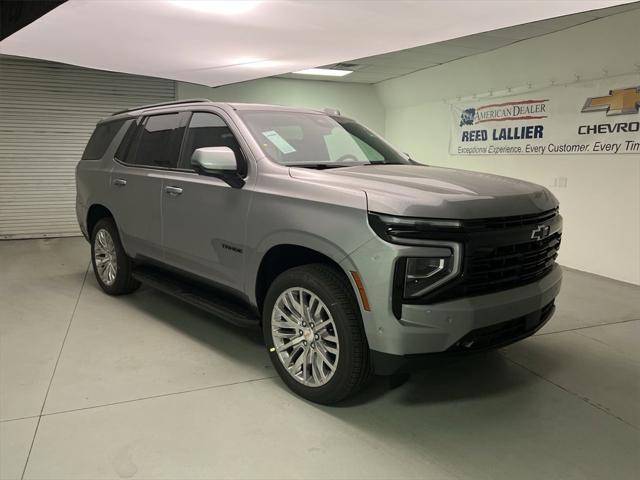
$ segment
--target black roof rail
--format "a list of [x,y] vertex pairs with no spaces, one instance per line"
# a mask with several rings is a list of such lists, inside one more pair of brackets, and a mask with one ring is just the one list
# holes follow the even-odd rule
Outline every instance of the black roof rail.
[[133,111],[155,107],[156,107],[185,104],[188,103],[194,103],[211,102],[211,100],[203,98],[195,98],[197,99],[192,99],[178,100],[153,104],[140,106],[135,107],[121,110],[113,113],[112,116]]

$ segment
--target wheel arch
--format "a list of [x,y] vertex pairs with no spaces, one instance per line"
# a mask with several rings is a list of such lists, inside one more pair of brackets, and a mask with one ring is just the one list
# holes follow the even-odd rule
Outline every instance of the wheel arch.
[[357,297],[356,292],[353,288],[353,283],[348,274],[340,264],[341,257],[337,259],[326,252],[321,251],[311,247],[292,243],[282,243],[271,246],[262,257],[255,278],[254,292],[257,309],[261,313],[268,288],[276,277],[285,271],[295,267],[300,266],[318,263],[328,265],[340,272],[351,286],[357,302]]
[[95,226],[97,222],[103,218],[112,218],[115,223],[115,219],[112,213],[108,208],[101,204],[92,204],[87,212],[86,219],[86,225],[88,237],[91,238],[92,233]]

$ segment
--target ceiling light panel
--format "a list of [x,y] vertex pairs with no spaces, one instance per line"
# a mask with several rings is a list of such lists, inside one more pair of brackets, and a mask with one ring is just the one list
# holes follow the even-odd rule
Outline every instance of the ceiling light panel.
[[313,68],[309,69],[306,69],[294,72],[292,73],[299,75],[312,75],[321,76],[342,77],[349,74],[353,73],[353,71],[349,70],[332,69],[320,68]]
[[[545,8],[540,8],[540,0],[522,0],[507,2],[496,0],[465,1],[462,9],[460,1],[438,0],[427,1],[393,0],[360,1],[346,0],[340,2],[340,18],[337,22],[334,1],[173,0],[116,1],[106,0],[69,0],[0,43],[0,53],[37,58],[94,68],[180,80],[214,86],[287,73],[405,49],[510,26],[578,12],[588,8],[599,8],[626,3],[612,0],[594,0],[590,1],[560,0],[545,3]],[[404,68],[424,67],[431,59],[408,57],[391,64]],[[232,63],[234,58],[250,58],[260,61]]]
[[235,15],[242,14],[254,9],[261,3],[260,1],[244,0],[167,0],[172,4],[178,7],[189,9],[194,11],[208,14],[231,15]]

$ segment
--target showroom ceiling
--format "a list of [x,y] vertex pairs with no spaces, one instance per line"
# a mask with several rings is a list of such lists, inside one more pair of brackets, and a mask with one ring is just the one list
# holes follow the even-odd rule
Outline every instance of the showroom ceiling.
[[[379,82],[388,73],[395,76],[438,63],[499,46],[506,38],[488,36],[482,37],[483,45],[470,44],[421,46],[519,24],[626,3],[614,0],[558,0],[545,3],[541,10],[539,0],[421,1],[382,0],[369,2],[353,1],[330,2],[318,0],[294,1],[155,0],[120,2],[105,0],[70,0],[4,40],[0,44],[0,53],[37,58],[93,68],[160,77],[216,86],[269,76],[279,75],[321,65],[330,65],[350,59],[367,59],[367,70],[349,75],[351,81]],[[390,59],[381,54],[416,47],[408,52],[395,53]],[[522,34],[512,33],[517,39],[526,38],[526,26]]]
[[[421,46],[390,53],[344,61],[336,64],[326,65],[320,68],[353,70],[353,73],[342,77],[331,77],[331,81],[363,83],[376,83],[469,56],[485,52],[527,39],[558,31],[604,17],[635,9],[640,9],[640,1],[630,4],[559,17],[467,36],[433,44]],[[308,79],[310,77],[292,73],[280,76],[290,78]]]

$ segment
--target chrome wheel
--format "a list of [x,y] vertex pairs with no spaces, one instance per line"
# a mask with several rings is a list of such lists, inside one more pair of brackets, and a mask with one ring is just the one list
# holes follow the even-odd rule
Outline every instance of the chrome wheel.
[[109,232],[104,229],[100,229],[96,234],[94,241],[94,262],[99,276],[102,282],[107,286],[111,286],[115,281],[118,269],[115,245]]
[[304,288],[294,287],[286,290],[278,297],[273,308],[271,319],[272,338],[275,350],[281,363],[290,375],[297,381],[307,386],[316,387],[326,384],[333,376],[337,367],[339,356],[339,345],[335,323],[329,310],[323,301],[314,293]]

